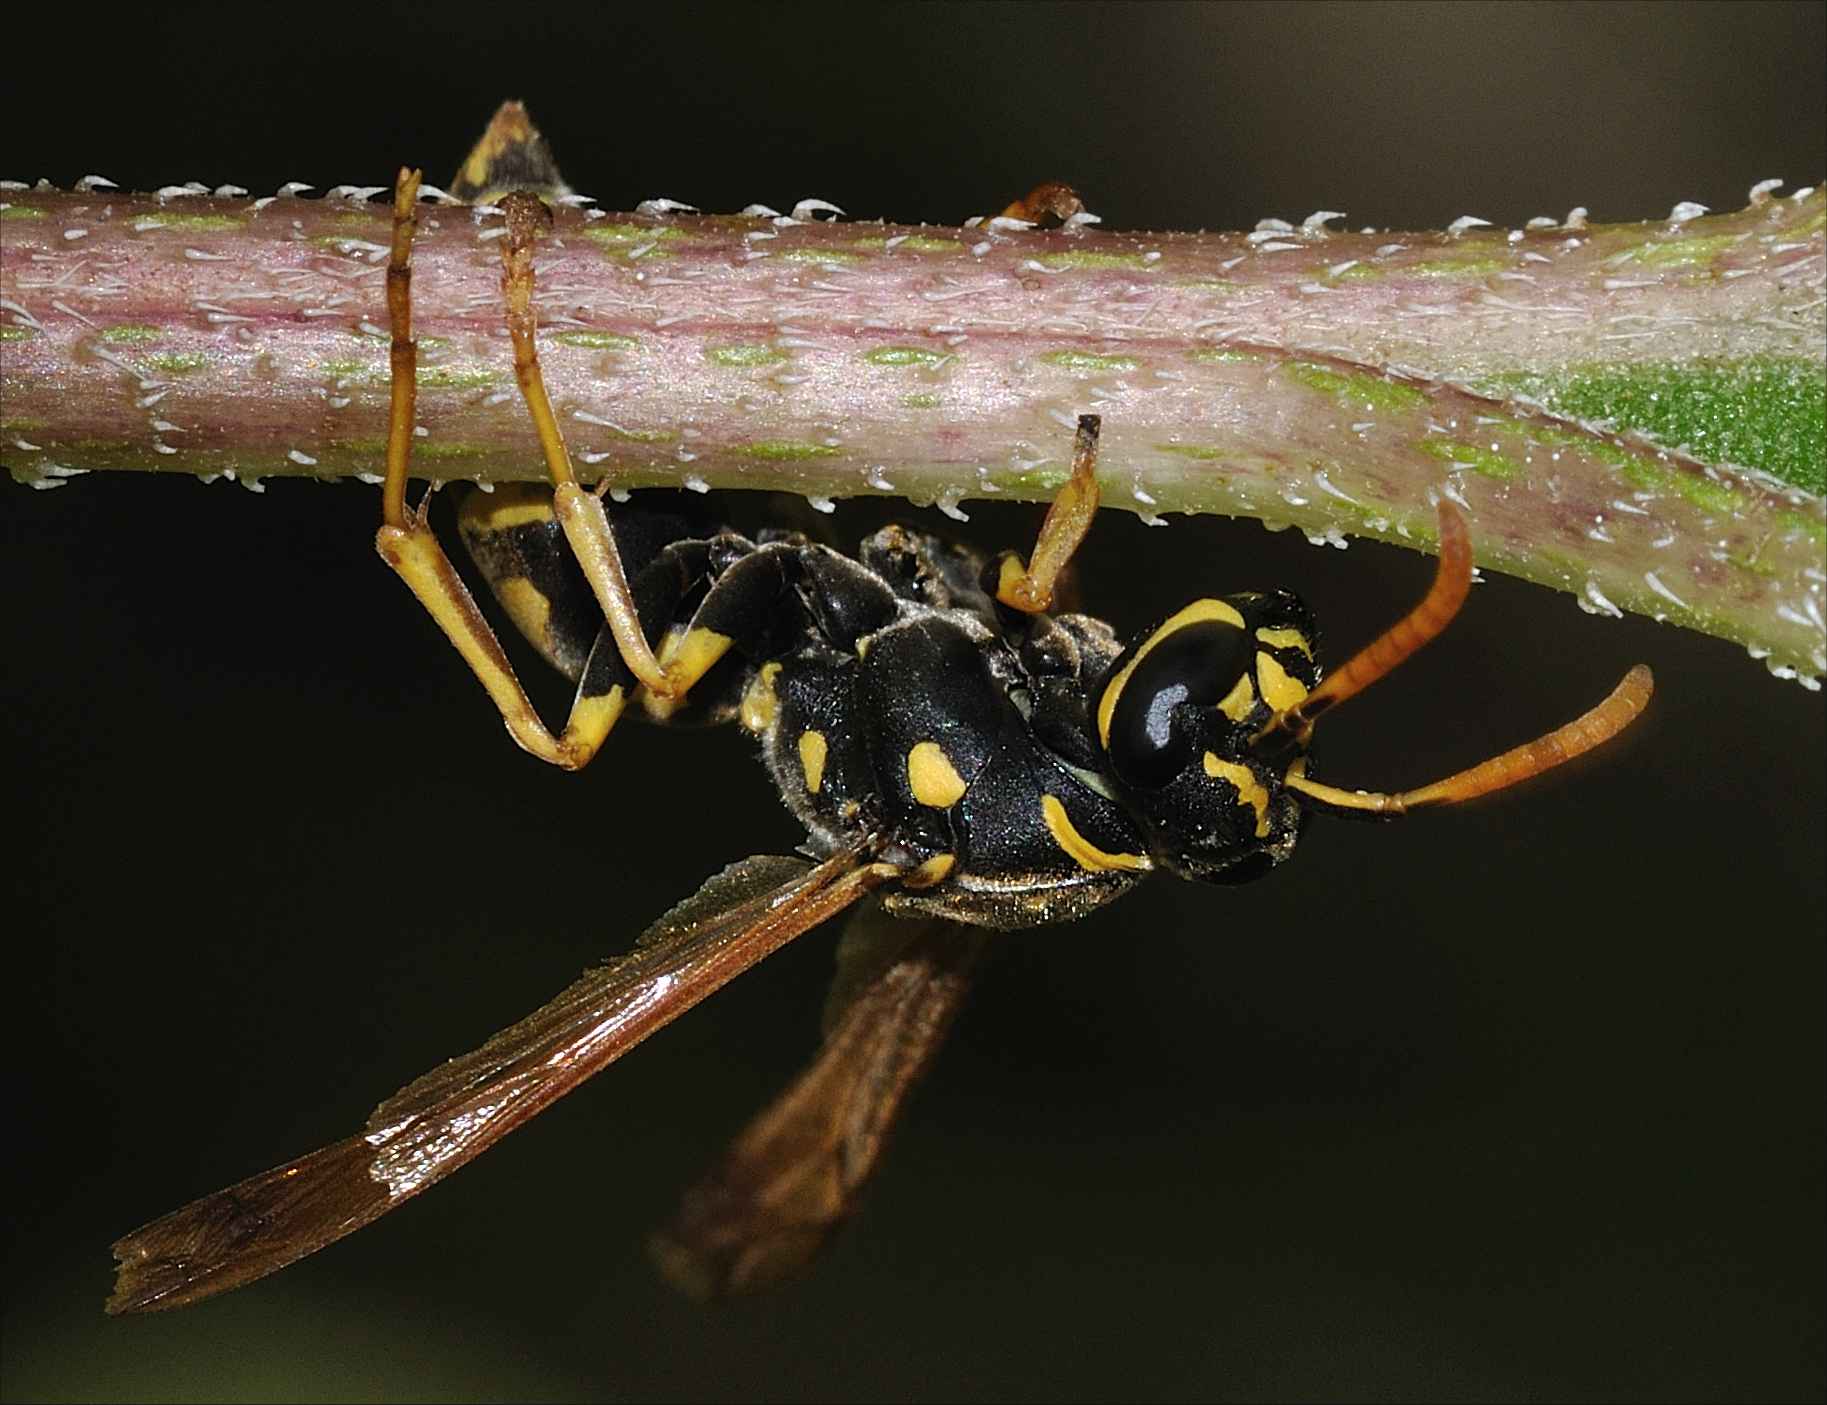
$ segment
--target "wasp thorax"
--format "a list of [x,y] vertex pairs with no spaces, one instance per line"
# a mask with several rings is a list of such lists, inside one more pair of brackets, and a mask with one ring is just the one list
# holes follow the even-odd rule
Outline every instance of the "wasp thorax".
[[1113,778],[1124,788],[1127,805],[1146,827],[1155,860],[1189,877],[1231,882],[1256,875],[1292,852],[1302,811],[1281,787],[1278,763],[1253,756],[1249,739],[1272,714],[1299,701],[1318,680],[1312,657],[1312,618],[1298,599],[1284,592],[1197,600],[1144,633],[1116,660],[1096,695],[1096,726]]

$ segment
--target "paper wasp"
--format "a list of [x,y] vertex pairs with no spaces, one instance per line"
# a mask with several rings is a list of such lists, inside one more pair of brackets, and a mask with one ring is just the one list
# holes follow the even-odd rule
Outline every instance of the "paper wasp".
[[989,563],[921,532],[890,526],[847,557],[789,532],[749,537],[634,506],[613,509],[577,480],[546,394],[534,342],[532,252],[548,212],[533,193],[505,193],[504,291],[516,371],[553,486],[472,497],[460,520],[468,551],[516,627],[577,689],[566,724],[554,733],[532,707],[494,633],[406,493],[416,416],[410,282],[418,173],[400,173],[387,278],[392,338],[392,400],[378,549],[461,652],[524,750],[568,770],[588,764],[630,707],[655,722],[736,722],[756,736],[781,798],[807,828],[806,859],[759,856],[729,867],[646,930],[628,954],[587,973],[540,1010],[389,1097],[356,1135],[186,1206],[121,1239],[114,1313],[177,1307],[263,1276],[361,1227],[451,1172],[747,968],[826,919],[855,906],[824,1046],[811,1068],[746,1130],[656,1244],[663,1265],[675,1279],[708,1293],[758,1286],[802,1265],[853,1207],[900,1104],[929,1061],[965,993],[982,932],[1069,920],[1119,896],[1155,869],[1222,884],[1249,880],[1288,858],[1313,810],[1386,817],[1504,789],[1606,741],[1638,716],[1653,684],[1639,665],[1593,710],[1548,735],[1430,785],[1385,795],[1340,789],[1308,775],[1307,749],[1319,717],[1389,672],[1448,625],[1468,592],[1472,561],[1464,519],[1442,499],[1439,573],[1423,602],[1381,637],[1322,678],[1310,612],[1282,590],[1198,599],[1125,642],[1096,617],[1052,611],[1055,587],[1098,509],[1097,417],[1079,418],[1070,478],[1051,506],[1029,558],[1008,551]]

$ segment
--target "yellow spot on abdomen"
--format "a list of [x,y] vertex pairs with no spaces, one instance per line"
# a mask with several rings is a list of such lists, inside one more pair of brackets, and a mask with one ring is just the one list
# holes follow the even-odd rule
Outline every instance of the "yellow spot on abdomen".
[[798,739],[798,750],[808,792],[814,794],[820,792],[828,751],[827,740],[821,732],[807,729]]
[[913,796],[920,805],[947,810],[965,795],[967,786],[937,742],[928,740],[916,744],[907,755],[907,772]]
[[1258,838],[1266,837],[1270,829],[1268,814],[1270,796],[1254,773],[1245,765],[1220,759],[1208,750],[1203,756],[1203,768],[1208,776],[1230,782],[1238,791],[1238,803],[1252,806],[1257,814],[1255,832]]
[[1308,695],[1308,689],[1302,682],[1290,676],[1273,656],[1259,651],[1256,657],[1256,666],[1264,699],[1273,710],[1280,712],[1297,704]]
[[1055,796],[1049,793],[1042,796],[1041,805],[1043,819],[1050,833],[1060,848],[1083,868],[1089,871],[1119,870],[1146,871],[1153,866],[1145,856],[1123,853],[1111,853],[1101,850],[1082,835],[1073,824],[1062,802]]
[[956,858],[954,854],[946,853],[933,856],[906,875],[903,881],[905,887],[912,889],[924,889],[937,885],[947,877],[955,866]]
[[1105,689],[1098,703],[1097,722],[1101,742],[1107,749],[1112,718],[1119,696],[1135,669],[1158,644],[1179,628],[1199,623],[1217,621],[1242,629],[1244,622],[1240,613],[1226,602],[1213,599],[1204,599],[1194,602],[1172,616],[1154,631]]
[[464,502],[459,513],[463,529],[473,535],[507,531],[520,526],[555,522],[552,494],[549,488],[531,484],[502,484],[491,494],[472,493]]
[[739,706],[740,724],[752,733],[764,734],[772,725],[778,713],[778,700],[774,685],[782,667],[779,662],[771,662],[762,666],[745,691]]

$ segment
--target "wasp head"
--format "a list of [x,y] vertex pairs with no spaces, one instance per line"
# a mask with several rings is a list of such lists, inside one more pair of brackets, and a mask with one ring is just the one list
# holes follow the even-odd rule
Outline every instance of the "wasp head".
[[1303,743],[1289,737],[1271,754],[1252,744],[1270,718],[1302,701],[1317,682],[1314,621],[1303,602],[1288,592],[1199,599],[1143,633],[1117,658],[1095,691],[1094,723],[1111,774],[1131,812],[1144,825],[1155,862],[1185,877],[1221,882],[1247,881],[1288,857],[1296,843],[1304,811],[1285,785],[1290,749]]

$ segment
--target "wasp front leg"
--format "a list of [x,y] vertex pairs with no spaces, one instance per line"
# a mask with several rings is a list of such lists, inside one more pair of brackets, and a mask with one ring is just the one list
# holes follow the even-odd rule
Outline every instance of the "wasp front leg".
[[494,633],[428,526],[428,507],[414,513],[405,502],[416,407],[416,348],[411,329],[411,249],[421,172],[402,170],[396,185],[391,255],[386,276],[391,332],[391,399],[382,525],[376,535],[376,549],[413,592],[454,645],[494,701],[514,741],[540,759],[567,769],[580,769],[594,756],[623,711],[629,689],[608,667],[583,668],[577,693],[563,731],[555,736],[540,719]]
[[1082,414],[1078,419],[1071,474],[1054,499],[1043,522],[1032,557],[1025,565],[1017,553],[1004,551],[995,565],[991,592],[1000,604],[1025,614],[1040,614],[1050,610],[1058,580],[1088,532],[1100,502],[1096,465],[1100,417]]
[[1021,221],[1044,228],[1056,228],[1084,212],[1084,198],[1071,186],[1061,182],[1044,182],[1004,208],[998,218]]

